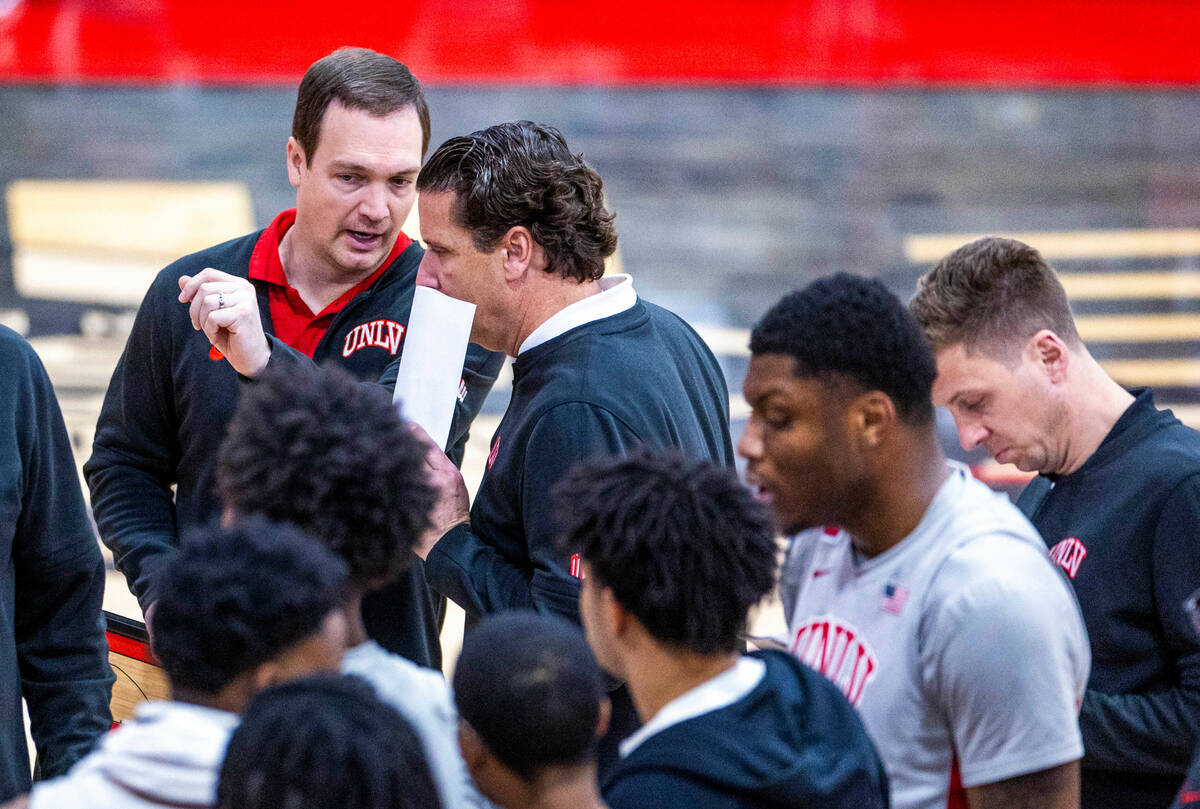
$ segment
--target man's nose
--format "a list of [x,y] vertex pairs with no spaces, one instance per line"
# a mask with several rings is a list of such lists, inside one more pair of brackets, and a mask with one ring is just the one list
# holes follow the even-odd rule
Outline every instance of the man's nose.
[[955,422],[961,446],[966,451],[972,450],[985,440],[988,434],[987,429],[977,421],[956,417]]
[[430,255],[427,251],[419,264],[418,273],[416,279],[416,285],[439,289],[440,286],[432,270]]
[[737,453],[742,457],[748,460],[760,458],[762,446],[761,431],[756,418],[752,417],[747,422],[746,426],[737,444]]
[[369,183],[363,190],[359,205],[359,211],[371,221],[380,221],[387,218],[389,211],[387,204],[386,191],[379,183]]

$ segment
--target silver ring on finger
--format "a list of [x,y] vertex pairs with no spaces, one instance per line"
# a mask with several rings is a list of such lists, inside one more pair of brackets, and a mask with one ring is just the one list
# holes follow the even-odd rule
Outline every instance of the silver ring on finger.
[[223,292],[218,292],[218,302],[217,309],[224,309],[224,303]]

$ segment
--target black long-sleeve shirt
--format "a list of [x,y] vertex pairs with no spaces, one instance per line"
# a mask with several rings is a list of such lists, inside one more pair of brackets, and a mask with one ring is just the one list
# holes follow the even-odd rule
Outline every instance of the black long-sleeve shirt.
[[101,612],[105,575],[101,554],[87,515],[68,437],[52,386],[32,348],[12,331],[0,326],[0,550],[5,563],[0,569],[0,736],[0,803],[29,789],[30,768],[21,709],[22,695],[28,703],[33,737],[45,776],[62,775],[111,725],[109,702],[114,676],[108,662]]
[[1200,721],[1200,647],[1181,605],[1200,584],[1200,434],[1181,424],[1170,412],[1156,410],[1150,390],[1141,390],[1092,456],[1072,474],[1035,479],[1017,501],[1051,548],[1051,556],[1069,575],[1082,610],[1092,647],[1092,670],[1079,719],[1085,748],[1082,775],[1084,809],[1166,807],[1178,789],[1196,744]]
[[[175,549],[180,528],[208,521],[220,514],[214,485],[217,452],[236,407],[241,385],[237,372],[225,361],[212,361],[208,337],[192,328],[187,306],[178,302],[178,278],[212,267],[246,278],[260,231],[179,259],[160,272],[145,297],[106,394],[97,427],[92,454],[84,469],[92,494],[93,511],[99,531],[144,609],[153,601],[153,574]],[[256,280],[260,314],[273,347],[271,364],[290,364],[296,372],[331,360],[361,379],[375,382],[403,351],[403,331],[396,345],[382,338],[398,326],[406,329],[423,248],[414,243],[402,252],[372,286],[356,295],[334,317],[310,359],[273,338],[267,284]],[[439,638],[443,603],[428,587],[416,563],[402,579],[364,598],[364,619],[369,634],[386,648],[425,666],[441,666]],[[457,406],[450,439],[451,457],[460,459],[469,426],[498,373],[504,357],[471,345],[463,373],[467,393]]]
[[551,490],[572,466],[600,454],[619,454],[638,444],[672,448],[732,467],[734,460],[728,421],[728,394],[722,372],[708,348],[689,326],[669,311],[640,300],[626,311],[577,327],[523,353],[514,362],[511,402],[492,440],[488,466],[472,506],[470,523],[455,527],[434,546],[425,565],[430,585],[462,606],[471,617],[509,609],[530,608],[562,615],[578,623],[579,581],[557,549]]

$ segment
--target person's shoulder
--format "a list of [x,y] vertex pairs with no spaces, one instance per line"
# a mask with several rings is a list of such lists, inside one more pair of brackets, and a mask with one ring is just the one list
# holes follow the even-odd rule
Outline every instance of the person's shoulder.
[[922,602],[922,637],[928,639],[937,637],[946,638],[961,630],[986,630],[987,626],[1026,627],[1031,631],[1044,620],[1066,620],[1066,616],[1079,614],[1068,583],[1050,561],[1042,543],[1004,531],[981,533],[951,549],[939,565]]
[[399,655],[385,650],[376,643],[370,641],[347,651],[343,658],[342,673],[355,675],[370,683],[377,692],[393,701],[397,698],[403,698],[405,702],[412,701],[420,702],[435,699],[440,700],[448,695],[448,686],[441,672],[422,667]]
[[0,324],[0,355],[6,364],[16,361],[27,361],[32,358],[36,357],[36,353],[28,341],[18,333],[9,327]]
[[683,806],[692,809],[708,809],[714,807],[734,809],[738,803],[706,786],[695,777],[681,770],[659,767],[642,767],[637,764],[637,751],[626,761],[617,765],[603,788],[603,797],[609,809],[678,809]]

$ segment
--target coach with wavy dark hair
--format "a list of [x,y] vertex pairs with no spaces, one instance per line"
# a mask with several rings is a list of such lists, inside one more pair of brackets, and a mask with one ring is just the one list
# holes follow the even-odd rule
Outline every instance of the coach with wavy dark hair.
[[[640,299],[628,275],[604,276],[604,261],[617,247],[614,215],[605,205],[601,179],[552,127],[521,120],[448,140],[432,155],[418,177],[421,231],[428,248],[416,281],[477,305],[471,340],[514,357],[512,400],[493,438],[488,466],[471,509],[460,472],[439,452],[430,452],[440,496],[433,513],[433,527],[420,548],[430,586],[462,605],[470,616],[528,607],[578,620],[579,562],[556,550],[550,491],[572,466],[593,456],[619,454],[639,444],[670,447],[732,467],[727,385],[715,358],[697,334],[675,314]],[[615,752],[615,744],[637,721],[621,688],[614,695],[614,723],[601,752],[601,768]]]

